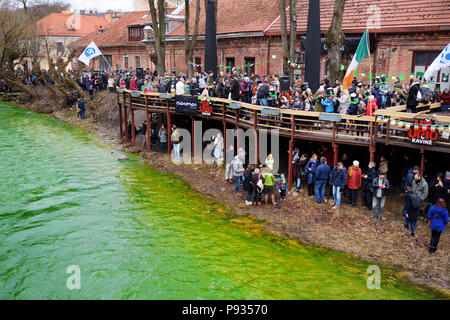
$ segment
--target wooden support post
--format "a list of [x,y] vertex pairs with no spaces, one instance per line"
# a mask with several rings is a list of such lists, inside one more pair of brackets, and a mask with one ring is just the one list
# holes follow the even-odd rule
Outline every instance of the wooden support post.
[[[236,152],[238,151],[241,146],[239,144],[239,113],[239,109],[236,109],[235,112],[235,126],[237,141],[237,146],[238,150],[236,150]],[[244,143],[245,144],[245,140]],[[245,145],[243,146],[245,147]]]
[[333,151],[334,155],[333,160],[333,167],[337,165],[339,157],[339,145],[335,143],[333,143]]
[[386,131],[386,137],[385,144],[388,145],[389,145],[389,138],[390,124],[391,120],[390,122],[390,117],[388,117],[388,119]]
[[375,145],[371,145],[369,146],[370,158],[370,162],[374,162],[375,160],[375,155],[374,157],[376,149]]
[[125,101],[126,101],[124,96],[124,105],[123,103],[124,111],[124,121],[125,139],[128,144],[130,142],[130,138],[128,133],[128,129],[127,108]]
[[228,149],[227,140],[227,136],[226,132],[227,128],[226,122],[227,121],[223,120],[223,130],[224,134],[223,132],[224,143],[223,156],[224,161],[225,159],[225,164],[226,162],[226,152]]
[[130,103],[131,120],[132,130],[132,147],[136,147],[136,138],[135,125],[134,110]]
[[223,131],[224,145],[223,154],[223,158],[226,164],[226,150],[228,149],[227,142],[227,135],[226,133],[227,127],[225,119],[225,103],[222,104],[223,108],[223,113],[222,117],[223,125]]
[[149,113],[148,106],[148,97],[146,94],[145,99],[146,112],[147,130],[147,152],[149,152],[151,151],[151,147],[150,146],[151,142],[150,140],[151,138],[151,134],[150,130],[151,130]]
[[195,120],[193,114],[191,117],[192,122],[192,126],[191,143],[191,155],[193,159],[195,155]]
[[120,137],[123,138],[123,124],[122,111],[122,107],[121,103],[118,104],[119,110],[119,123]]
[[119,124],[120,136],[122,139],[123,134],[122,129],[122,110],[120,102],[120,97],[119,92],[116,91],[116,99],[118,107],[119,115]]
[[169,110],[169,105],[168,100],[166,100],[167,116],[167,137],[168,139],[167,152],[170,156],[172,151],[171,144],[171,137],[172,133],[171,122],[171,118]]
[[288,190],[291,190],[293,181],[293,163],[292,165],[293,159],[293,151],[294,139],[295,123],[294,116],[292,113],[291,118],[291,134],[289,144],[289,155],[288,174]]
[[425,151],[423,147],[422,146],[421,153],[421,164],[420,173],[422,177],[424,172],[425,166]]

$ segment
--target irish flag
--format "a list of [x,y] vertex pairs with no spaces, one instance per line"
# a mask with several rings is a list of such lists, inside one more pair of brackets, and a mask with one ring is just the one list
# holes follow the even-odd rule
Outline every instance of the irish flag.
[[342,84],[344,89],[349,89],[351,86],[353,79],[354,78],[356,69],[358,65],[364,58],[364,57],[369,56],[368,35],[367,37],[368,32],[367,28],[363,35],[358,46],[355,54],[351,63],[343,80]]

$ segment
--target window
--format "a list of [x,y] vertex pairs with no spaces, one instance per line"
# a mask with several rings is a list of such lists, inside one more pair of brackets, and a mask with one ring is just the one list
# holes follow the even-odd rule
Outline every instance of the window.
[[135,68],[139,68],[141,67],[140,56],[135,56]]
[[233,57],[227,57],[226,60],[226,66],[230,66],[231,68],[229,69],[233,69],[235,66],[235,58]]
[[57,54],[63,54],[64,51],[64,47],[62,42],[57,42],[56,44]]
[[[428,52],[413,52],[413,60],[412,65],[411,72],[414,73],[415,77],[424,75],[423,74],[436,58],[440,52],[434,51]],[[446,80],[441,76],[445,73],[448,75],[450,68],[445,68],[432,75],[431,81],[438,83],[442,80]],[[441,83],[441,88],[448,87],[448,83]],[[430,83],[430,88],[434,90],[434,83]]]
[[129,27],[128,30],[128,37],[129,41],[139,41],[143,40],[143,28],[139,27]]
[[[107,70],[111,71],[109,67],[112,66],[112,56],[110,55],[105,55],[104,54],[105,59],[99,59],[100,65],[100,70],[103,71]],[[105,60],[106,59],[106,60],[108,63],[106,63]]]
[[194,71],[196,72],[200,72],[202,69],[202,61],[201,57],[195,57],[195,61],[194,64],[195,62]]
[[244,64],[245,70],[248,76],[252,76],[250,75],[255,72],[255,58],[253,57],[245,57],[244,60],[245,61]]
[[128,56],[124,56],[124,67],[126,70],[129,66],[129,60]]

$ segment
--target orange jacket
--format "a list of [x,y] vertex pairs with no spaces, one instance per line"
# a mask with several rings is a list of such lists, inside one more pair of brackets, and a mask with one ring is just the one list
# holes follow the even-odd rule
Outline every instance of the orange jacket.
[[347,179],[346,183],[349,189],[356,190],[360,188],[362,184],[362,172],[360,168],[359,167],[351,166],[347,171]]

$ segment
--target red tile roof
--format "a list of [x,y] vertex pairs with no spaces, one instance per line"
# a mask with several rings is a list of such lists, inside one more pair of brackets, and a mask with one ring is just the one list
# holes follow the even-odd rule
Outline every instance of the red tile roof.
[[[343,32],[349,32],[356,31],[361,32],[365,29],[369,15],[368,10],[371,5],[374,10],[379,10],[380,24],[380,29],[373,32],[389,32],[412,31],[421,29],[420,31],[435,29],[438,30],[450,30],[450,0],[380,0],[376,1],[370,0],[346,0],[343,21]],[[334,0],[321,0],[320,5],[321,27],[322,32],[326,32],[330,25],[334,8]],[[297,32],[306,34],[309,1],[298,1],[297,8]],[[280,21],[279,19],[267,30],[266,34],[281,34],[281,29]],[[289,21],[288,22],[288,32],[289,30]],[[369,11],[371,13],[376,11]],[[289,14],[287,18],[289,20]]]
[[[421,26],[425,28],[437,28],[441,30],[450,30],[450,19],[449,0],[395,0],[347,0],[344,13],[343,32],[361,32],[365,29],[368,16],[367,9],[372,5],[378,6],[380,10],[380,17],[381,29],[376,32],[385,32],[389,30],[394,32],[419,30]],[[281,32],[278,1],[274,0],[219,0],[217,16],[217,34],[248,33],[264,33],[268,35],[279,35]],[[148,24],[151,20],[149,12],[141,11],[128,13],[122,17],[102,33],[94,32],[72,44],[75,47],[86,47],[92,40],[100,47],[131,46],[144,46],[140,42],[128,42],[127,31],[127,26],[133,25]],[[334,0],[321,0],[321,29],[323,33],[327,31],[331,22],[334,6]],[[298,1],[297,8],[297,32],[306,33],[308,9],[309,1]],[[201,5],[199,29],[199,35],[205,35],[205,14],[204,1],[201,1]],[[184,37],[184,23],[171,32],[168,37]],[[195,14],[195,0],[191,4],[191,22],[190,29],[192,35],[194,26]],[[178,15],[184,15],[183,9]],[[289,21],[289,14],[286,15]],[[143,18],[147,13],[147,17]]]
[[[274,0],[220,0],[217,9],[217,34],[243,33],[256,32],[263,32],[268,25],[279,15],[279,10],[278,1]],[[205,28],[206,14],[204,5],[204,1],[201,1],[199,31],[199,35],[205,35]],[[190,31],[192,36],[194,30],[195,14],[195,5],[196,1],[192,1],[190,8]],[[184,24],[171,32],[169,36],[184,36]],[[186,11],[182,10],[179,14],[184,15]]]
[[[108,20],[103,17],[101,17],[90,15],[84,15],[65,13],[51,13],[38,21],[37,26],[38,34],[41,36],[82,37],[83,37],[101,28],[104,28],[110,24]],[[73,29],[70,27],[73,26]]]
[[111,26],[101,33],[94,32],[83,38],[78,40],[71,44],[72,47],[85,47],[94,41],[98,47],[111,47],[120,46],[143,45],[138,42],[128,42],[128,32],[127,25],[136,25],[138,21],[149,12],[139,11],[129,13],[123,16],[118,20],[112,23]]

